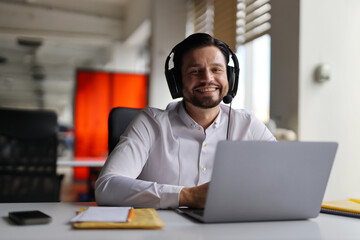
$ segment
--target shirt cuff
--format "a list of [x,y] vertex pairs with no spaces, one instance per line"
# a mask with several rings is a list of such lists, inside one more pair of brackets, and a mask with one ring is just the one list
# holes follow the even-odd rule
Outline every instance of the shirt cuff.
[[164,185],[161,191],[160,204],[160,208],[164,209],[167,208],[175,208],[179,206],[179,199],[180,193],[183,187],[184,186],[165,185]]

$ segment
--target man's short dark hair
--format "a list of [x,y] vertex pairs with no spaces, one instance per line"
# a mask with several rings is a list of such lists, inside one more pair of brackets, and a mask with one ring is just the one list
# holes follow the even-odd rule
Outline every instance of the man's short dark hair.
[[226,64],[228,64],[230,55],[229,48],[225,43],[220,40],[214,38],[208,34],[204,33],[196,33],[189,36],[173,48],[174,55],[173,57],[174,67],[181,78],[181,70],[183,62],[182,63],[183,57],[184,55],[191,50],[198,48],[200,48],[210,46],[214,46],[220,49],[223,54],[225,58]]

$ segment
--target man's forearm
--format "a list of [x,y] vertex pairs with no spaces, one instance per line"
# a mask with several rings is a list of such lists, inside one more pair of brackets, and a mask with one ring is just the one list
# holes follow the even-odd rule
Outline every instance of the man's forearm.
[[101,176],[96,183],[95,192],[96,202],[100,205],[111,205],[141,207],[166,208],[171,207],[178,207],[179,191],[183,187],[163,184],[158,184],[154,182],[144,181],[121,176],[115,176],[109,177]]

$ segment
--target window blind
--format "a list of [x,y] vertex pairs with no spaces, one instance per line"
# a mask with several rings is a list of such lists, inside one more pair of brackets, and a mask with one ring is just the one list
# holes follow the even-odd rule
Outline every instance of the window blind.
[[229,45],[231,49],[236,50],[236,33],[237,11],[237,0],[214,0],[214,37],[221,40],[225,42]]
[[216,38],[220,39],[227,43],[232,49],[236,49],[236,45],[241,45],[251,41],[269,32],[271,26],[269,22],[271,18],[270,10],[271,10],[270,0],[188,0],[188,4],[187,35],[197,32],[204,32],[208,33]]
[[200,32],[209,33],[207,34],[213,35],[214,10],[214,6],[213,1],[215,0],[189,0],[188,2],[187,27],[187,35],[189,35],[193,33]]
[[241,45],[251,41],[263,35],[268,33],[271,27],[269,22],[271,18],[270,10],[271,10],[270,0],[238,0],[237,11],[237,44]]

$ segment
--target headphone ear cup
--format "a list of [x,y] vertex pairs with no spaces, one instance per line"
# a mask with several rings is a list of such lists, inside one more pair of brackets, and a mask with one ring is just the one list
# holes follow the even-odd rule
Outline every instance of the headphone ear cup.
[[165,71],[165,74],[168,85],[172,98],[175,99],[183,96],[182,93],[182,85],[181,78],[174,67]]
[[239,79],[239,75],[240,71],[239,64],[238,60],[236,56],[230,48],[230,47],[225,44],[227,47],[227,48],[231,55],[231,58],[234,64],[234,66],[227,66],[227,74],[229,86],[229,89],[227,95],[233,98],[235,97],[237,92]]
[[228,83],[229,87],[228,94],[226,95],[231,95],[233,98],[236,94],[237,90],[237,85],[235,84],[236,80],[236,72],[235,68],[231,66],[227,66],[227,71]]

